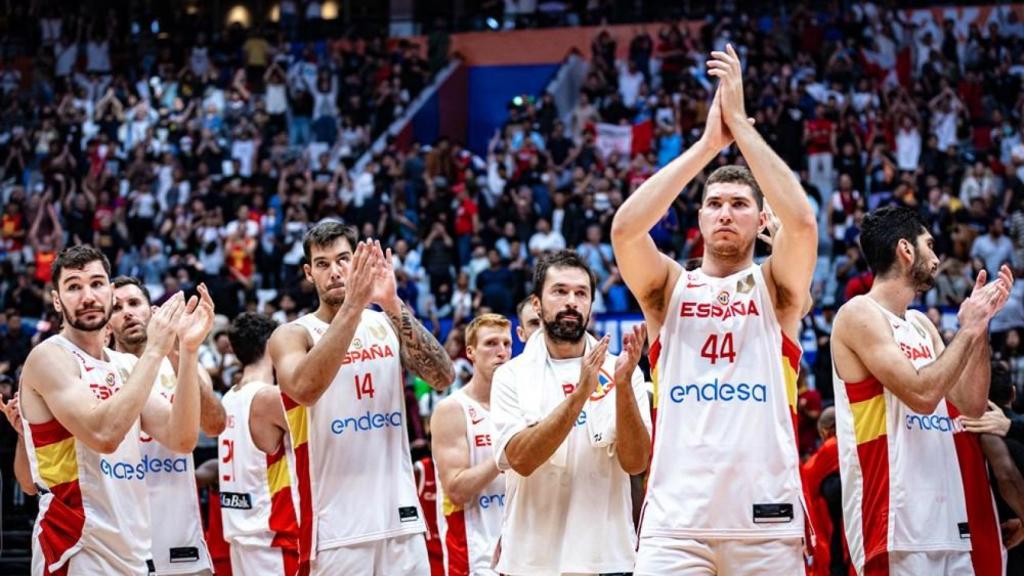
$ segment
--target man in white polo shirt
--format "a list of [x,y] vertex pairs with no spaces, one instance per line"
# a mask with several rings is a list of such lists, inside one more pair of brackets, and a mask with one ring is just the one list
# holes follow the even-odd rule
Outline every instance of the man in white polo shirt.
[[630,476],[646,469],[650,452],[650,413],[642,375],[636,368],[646,334],[642,325],[624,337],[621,357],[607,355],[608,336],[597,342],[586,333],[596,279],[585,263],[574,251],[563,250],[544,257],[536,264],[533,303],[544,325],[530,337],[522,354],[495,370],[491,394],[491,412],[494,428],[494,453],[499,469],[506,472],[506,506],[495,570],[510,575],[592,574],[630,572],[634,567],[636,542],[630,493]]

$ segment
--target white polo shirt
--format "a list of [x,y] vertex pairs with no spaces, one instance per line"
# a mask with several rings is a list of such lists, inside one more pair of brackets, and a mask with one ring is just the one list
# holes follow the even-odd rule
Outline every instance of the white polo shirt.
[[[546,386],[544,412],[548,415],[566,395],[565,384],[577,385],[582,358],[550,361],[556,381],[535,382],[523,377],[525,360],[521,355],[496,370],[492,387],[491,412],[495,430],[495,457],[506,478],[506,502],[497,572],[513,575],[539,575],[573,573],[632,572],[635,561],[636,535],[633,522],[629,475],[621,468],[612,445],[601,448],[591,447],[587,431],[585,409],[565,441],[568,445],[566,466],[558,466],[547,460],[528,477],[523,477],[509,467],[504,451],[511,438],[530,424],[519,405],[520,387],[541,385]],[[650,409],[642,373],[636,369],[632,379],[632,390],[649,434],[651,429]],[[614,404],[618,388],[613,388],[601,401]]]

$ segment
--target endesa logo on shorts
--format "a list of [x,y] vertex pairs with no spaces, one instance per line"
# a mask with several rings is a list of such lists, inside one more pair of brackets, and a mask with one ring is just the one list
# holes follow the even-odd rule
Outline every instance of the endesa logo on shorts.
[[341,436],[346,432],[368,432],[392,427],[399,428],[403,427],[402,411],[396,411],[388,413],[374,413],[369,411],[362,415],[357,417],[350,417],[342,419],[334,419],[331,423],[331,430],[333,434]]
[[741,382],[736,384],[725,382],[720,382],[716,377],[713,381],[701,384],[695,383],[684,385],[676,385],[669,389],[669,396],[671,401],[679,404],[689,402],[750,402],[765,403],[767,399],[767,388],[766,384]]
[[905,425],[907,430],[917,430],[929,432],[955,433],[964,432],[963,424],[957,419],[937,414],[925,415],[911,413],[906,415],[905,420]]
[[109,461],[104,458],[100,458],[100,470],[103,475],[118,480],[144,480],[147,474],[172,473],[186,473],[188,469],[187,457],[169,458],[151,458],[147,454],[137,463],[123,461]]

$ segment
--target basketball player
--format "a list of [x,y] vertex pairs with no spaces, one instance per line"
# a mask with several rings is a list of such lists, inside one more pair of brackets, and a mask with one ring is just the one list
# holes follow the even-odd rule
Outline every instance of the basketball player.
[[229,544],[233,574],[294,576],[298,568],[298,530],[293,478],[294,457],[280,391],[273,383],[273,366],[265,352],[266,344],[277,324],[268,317],[254,313],[243,313],[233,320],[229,332],[232,350],[242,367],[241,381],[225,394],[223,402],[228,415],[228,426],[220,437],[219,484],[224,537]]
[[[151,526],[152,556],[158,576],[185,574],[211,574],[212,568],[203,533],[203,527],[195,479],[194,461],[191,453],[174,453],[145,433],[140,436],[143,457],[147,462],[161,463],[159,468],[146,475],[151,517],[161,519]],[[149,291],[138,278],[121,276],[113,279],[114,305],[109,324],[117,351],[139,358],[147,346],[147,329],[152,313]],[[207,436],[216,437],[224,428],[225,414],[218,398],[214,395],[207,372],[200,367],[196,371],[200,393],[200,427]],[[177,381],[173,352],[161,364],[155,391],[169,402],[173,402]]]
[[622,356],[607,355],[608,336],[596,341],[585,333],[597,279],[577,253],[564,249],[541,258],[535,266],[533,304],[544,324],[529,340],[524,351],[495,370],[490,402],[495,460],[506,477],[505,513],[496,570],[509,575],[556,575],[566,573],[615,573],[631,571],[635,561],[636,534],[632,518],[630,476],[646,469],[650,451],[650,423],[649,408],[642,374],[636,369],[645,337],[641,324],[624,337]]
[[[204,287],[200,287],[201,298],[184,299],[178,292],[154,313],[147,328],[148,346],[129,372],[122,367],[129,362],[117,352],[104,348],[104,338],[113,303],[108,261],[100,251],[84,244],[63,250],[53,262],[53,304],[64,320],[61,332],[32,349],[25,364],[19,401],[33,479],[40,489],[39,515],[33,534],[33,575],[41,575],[66,570],[68,574],[149,574],[150,518],[145,477],[156,469],[156,463],[144,461],[139,442],[140,429],[179,454],[191,451],[198,437],[200,404],[196,373],[198,349],[213,323],[213,306]],[[173,404],[152,392],[163,358],[172,351],[176,337],[178,342],[180,386]]]
[[918,295],[932,287],[939,261],[932,249],[933,240],[917,211],[891,205],[866,215],[861,226],[860,246],[875,279],[868,294],[849,300],[837,313],[833,327],[832,344],[845,529],[851,557],[860,575],[969,574],[1003,574],[998,527],[980,448],[973,434],[963,432],[958,416],[980,416],[987,406],[990,360],[987,332],[988,322],[1005,304],[1014,280],[1007,266],[1002,268],[997,279],[986,285],[986,271],[980,271],[972,294],[961,304],[958,314],[960,328],[947,349],[934,325],[920,312],[907,309]]
[[[300,501],[300,571],[309,560],[313,574],[429,574],[424,535],[425,528],[414,484],[404,405],[403,370],[410,370],[438,390],[444,390],[455,378],[451,360],[441,345],[414,317],[398,298],[390,251],[385,257],[378,242],[358,242],[355,229],[335,221],[324,221],[311,228],[304,241],[306,278],[315,285],[321,303],[317,310],[277,329],[269,342],[269,350],[284,399],[295,449]],[[371,302],[381,307],[383,313],[366,309]]]
[[[638,301],[654,340],[650,348],[655,407],[655,442],[646,499],[641,519],[637,574],[797,574],[803,571],[802,539],[805,528],[795,426],[796,378],[800,358],[799,333],[816,261],[817,231],[815,215],[792,171],[755,130],[745,113],[740,60],[730,45],[725,52],[713,52],[707,68],[719,81],[701,140],[638,187],[617,212],[612,225],[612,244],[623,279]],[[698,220],[706,251],[699,267],[689,271],[659,251],[648,234],[680,193],[734,139],[749,168],[728,165],[715,170],[706,181]],[[753,263],[755,239],[767,225],[763,202],[768,201],[782,225],[772,240],[772,255],[760,265]]]
[[516,334],[521,343],[525,344],[529,338],[535,331],[541,327],[541,320],[532,303],[532,295],[523,299],[517,306],[517,316],[519,324],[516,328]]
[[431,418],[432,448],[439,480],[438,517],[448,576],[497,575],[490,567],[495,545],[500,535],[505,501],[505,481],[496,465],[492,451],[493,426],[490,417],[491,380],[496,369],[509,360],[511,353],[510,322],[500,314],[485,314],[474,319],[466,328],[466,354],[474,369],[473,377],[467,385],[442,401]]

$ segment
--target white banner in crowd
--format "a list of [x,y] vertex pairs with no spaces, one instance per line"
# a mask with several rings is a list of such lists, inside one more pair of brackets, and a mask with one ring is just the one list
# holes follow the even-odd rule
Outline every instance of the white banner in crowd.
[[627,158],[631,156],[633,133],[633,125],[616,125],[604,123],[598,123],[596,126],[596,146],[603,159],[606,158],[613,152],[617,152]]

